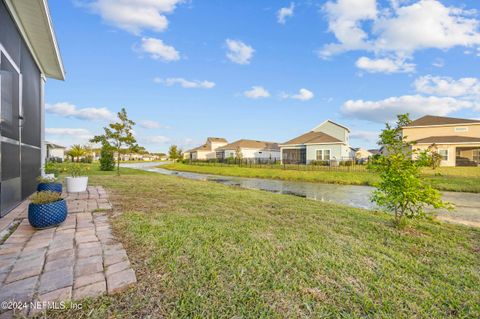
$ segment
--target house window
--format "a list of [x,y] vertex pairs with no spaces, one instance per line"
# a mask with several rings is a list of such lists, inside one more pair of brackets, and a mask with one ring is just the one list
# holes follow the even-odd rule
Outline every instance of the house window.
[[444,149],[440,149],[438,152],[440,156],[441,156],[443,161],[448,161],[448,150]]
[[330,150],[317,150],[316,153],[316,160],[322,161],[329,161],[331,158],[330,154]]
[[468,127],[455,127],[454,130],[456,132],[468,132]]

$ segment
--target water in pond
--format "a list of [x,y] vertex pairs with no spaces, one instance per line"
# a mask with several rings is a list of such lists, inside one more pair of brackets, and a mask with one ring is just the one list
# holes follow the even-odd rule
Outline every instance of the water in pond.
[[[132,164],[122,164],[123,167],[135,168],[167,175],[172,175],[190,179],[211,181],[231,186],[235,186],[250,189],[255,189],[283,194],[293,195],[323,202],[329,202],[347,205],[358,208],[371,209],[375,207],[370,200],[370,196],[374,188],[367,186],[361,186],[289,181],[224,176],[175,171],[159,168],[160,163],[136,163]],[[443,192],[443,198],[456,206],[455,211],[451,212],[445,211],[438,211],[437,215],[442,219],[454,222],[475,226],[480,226],[480,194],[453,192]]]

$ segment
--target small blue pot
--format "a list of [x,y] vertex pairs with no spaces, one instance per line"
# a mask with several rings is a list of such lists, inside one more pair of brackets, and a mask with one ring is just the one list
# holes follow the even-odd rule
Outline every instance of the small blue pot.
[[50,203],[44,204],[36,204],[30,203],[28,209],[28,220],[32,227],[41,229],[46,228],[52,227],[60,224],[66,219],[67,215],[67,208],[66,201],[63,199],[58,201]]
[[62,184],[60,183],[39,183],[37,186],[37,190],[38,192],[43,191],[50,191],[55,192],[62,193]]

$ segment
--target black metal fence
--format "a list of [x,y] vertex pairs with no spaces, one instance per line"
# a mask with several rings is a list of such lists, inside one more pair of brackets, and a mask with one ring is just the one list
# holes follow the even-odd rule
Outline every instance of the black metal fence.
[[195,160],[187,159],[183,161],[185,164],[201,166],[227,167],[232,166],[254,168],[260,168],[281,169],[288,170],[311,171],[336,171],[357,172],[366,171],[366,165],[352,159],[344,160],[316,161],[312,161],[308,164],[282,164],[280,160],[260,159],[222,159],[200,160]]

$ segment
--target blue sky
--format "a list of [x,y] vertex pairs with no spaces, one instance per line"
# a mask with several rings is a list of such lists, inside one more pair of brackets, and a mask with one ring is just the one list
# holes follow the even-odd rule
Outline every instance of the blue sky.
[[179,144],[185,149],[200,144],[209,136],[225,137],[230,141],[242,138],[282,142],[301,134],[329,118],[351,128],[352,146],[372,148],[383,123],[392,119],[395,114],[408,111],[415,117],[427,114],[474,118],[480,118],[480,68],[480,14],[478,1],[394,0],[269,1],[95,0],[76,1],[50,1],[50,9],[67,76],[64,82],[49,80],[46,87],[47,119],[47,139],[66,145],[85,143],[104,126],[121,107],[125,107],[131,118],[137,122],[135,133],[140,144],[152,151],[166,151],[171,144]]

